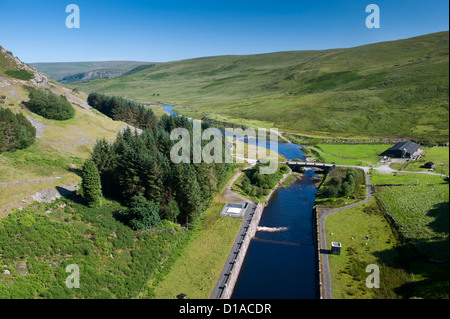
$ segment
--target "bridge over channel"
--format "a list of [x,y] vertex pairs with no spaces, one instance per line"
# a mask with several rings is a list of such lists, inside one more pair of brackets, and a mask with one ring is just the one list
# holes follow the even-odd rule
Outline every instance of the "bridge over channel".
[[329,171],[332,168],[338,166],[334,164],[315,162],[298,162],[288,161],[286,162],[280,162],[280,164],[285,164],[294,169],[295,168],[304,167],[308,167],[320,169],[325,171]]

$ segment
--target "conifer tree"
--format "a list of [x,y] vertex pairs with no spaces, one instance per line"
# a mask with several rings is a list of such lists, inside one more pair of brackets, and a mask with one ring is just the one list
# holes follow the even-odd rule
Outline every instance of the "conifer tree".
[[83,195],[86,200],[89,207],[99,207],[101,204],[102,193],[101,186],[100,176],[97,167],[92,160],[86,160],[83,165],[82,170],[82,187]]

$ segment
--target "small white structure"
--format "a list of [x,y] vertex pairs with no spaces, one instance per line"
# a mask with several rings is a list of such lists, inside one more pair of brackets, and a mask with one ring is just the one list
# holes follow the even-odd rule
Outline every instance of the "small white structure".
[[239,218],[243,218],[244,215],[247,208],[249,204],[248,202],[244,202],[242,203],[227,203],[223,208],[220,214],[221,216]]
[[340,255],[341,247],[341,243],[339,242],[332,242],[331,245],[331,253],[336,255]]
[[227,210],[228,215],[229,214],[233,214],[236,215],[241,213],[242,212],[242,208],[233,207],[229,207]]

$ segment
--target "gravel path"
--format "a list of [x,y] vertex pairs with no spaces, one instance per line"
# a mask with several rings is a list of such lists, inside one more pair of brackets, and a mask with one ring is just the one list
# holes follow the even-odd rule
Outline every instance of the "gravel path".
[[236,180],[242,175],[243,171],[239,171],[230,181],[227,185],[223,192],[219,197],[219,201],[223,202],[232,203],[240,203],[250,201],[250,200],[234,192],[231,188],[231,187]]
[[35,127],[36,131],[36,137],[38,138],[42,138],[42,133],[43,135],[44,129],[49,125],[43,124],[40,121],[29,116],[27,116],[27,118],[34,127]]

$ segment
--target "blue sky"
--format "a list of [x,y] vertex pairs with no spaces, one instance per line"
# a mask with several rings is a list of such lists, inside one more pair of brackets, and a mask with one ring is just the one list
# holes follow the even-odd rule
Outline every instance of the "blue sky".
[[[376,42],[400,39],[449,29],[449,0],[430,0],[426,1],[408,0],[319,0],[273,1],[235,0],[219,1],[187,0],[181,1],[65,0],[42,0],[38,1],[0,0],[0,45],[11,51],[25,62],[55,62],[125,60],[160,62],[207,56],[231,54],[250,54],[294,50],[313,50],[350,47]],[[372,2],[380,7],[381,28],[377,29],[368,29],[365,24],[366,16],[365,7]],[[80,29],[68,29],[64,23],[68,15],[65,11],[66,6],[73,3],[80,7]]]

